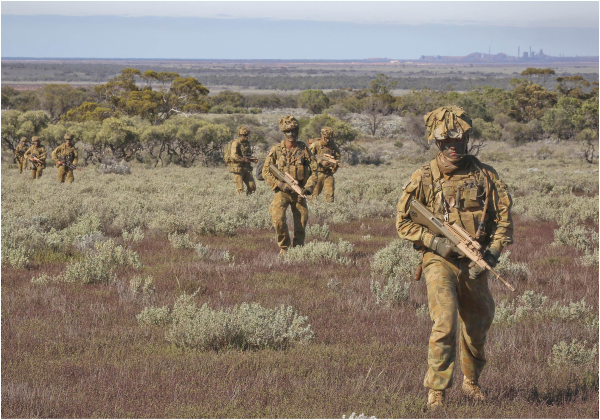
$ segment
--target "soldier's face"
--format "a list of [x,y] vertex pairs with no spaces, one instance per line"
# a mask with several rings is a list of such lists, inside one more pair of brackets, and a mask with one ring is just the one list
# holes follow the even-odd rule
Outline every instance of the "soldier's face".
[[67,139],[65,142],[68,147],[72,146],[71,145],[71,140]]
[[240,135],[240,139],[244,141],[247,141],[249,137],[248,135]]
[[328,137],[324,136],[323,139],[323,144],[326,145],[329,143],[330,139],[330,137]]
[[293,142],[297,141],[298,135],[298,130],[293,130],[284,132],[284,133],[287,141]]
[[449,139],[442,141],[437,141],[437,145],[439,149],[446,158],[452,162],[460,161],[463,158],[466,151],[466,144],[467,142],[465,138],[460,139]]

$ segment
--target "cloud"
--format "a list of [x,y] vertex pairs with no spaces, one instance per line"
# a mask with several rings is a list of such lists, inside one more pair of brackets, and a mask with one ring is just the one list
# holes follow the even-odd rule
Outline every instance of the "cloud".
[[304,1],[248,1],[188,2],[184,1],[166,2],[131,1],[99,2],[76,1],[72,2],[40,2],[2,1],[2,15],[118,16],[127,17],[191,17],[233,19],[250,18],[254,19],[346,22],[368,24],[391,24],[418,25],[422,24],[487,25],[517,27],[573,27],[598,28],[599,3],[586,1],[573,2],[547,1],[513,2],[497,1],[493,2],[437,1],[404,1],[400,2],[384,1],[373,2],[349,1],[310,2]]

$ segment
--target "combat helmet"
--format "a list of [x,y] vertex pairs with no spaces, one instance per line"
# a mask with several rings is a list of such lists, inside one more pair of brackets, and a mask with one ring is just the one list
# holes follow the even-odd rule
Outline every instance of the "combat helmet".
[[428,142],[435,141],[442,141],[450,139],[459,139],[470,134],[472,127],[472,121],[463,108],[456,106],[444,106],[430,112],[423,117],[427,127]]
[[36,136],[32,137],[32,142],[40,142],[40,137]]
[[25,137],[21,137],[20,139],[20,143],[21,142],[23,143],[27,141],[27,138]]
[[249,130],[244,126],[240,126],[238,129],[238,135],[241,136],[248,136],[249,134]]
[[329,138],[327,139],[333,138],[335,134],[334,130],[330,127],[323,127],[321,130],[321,134],[323,138]]
[[74,135],[72,133],[68,132],[67,132],[64,137],[64,140],[71,140],[71,142],[74,138]]
[[295,130],[299,128],[299,124],[297,120],[291,115],[283,117],[281,117],[279,121],[279,126],[281,131],[284,132],[291,131]]

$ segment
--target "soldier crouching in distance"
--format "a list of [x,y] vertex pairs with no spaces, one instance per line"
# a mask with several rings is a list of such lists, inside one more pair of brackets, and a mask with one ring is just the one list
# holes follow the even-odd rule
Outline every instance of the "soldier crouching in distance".
[[[265,161],[262,172],[263,178],[275,193],[274,198],[270,206],[270,212],[277,235],[277,241],[280,248],[280,254],[285,253],[290,246],[304,246],[305,230],[308,219],[308,209],[305,197],[312,193],[317,181],[317,165],[315,160],[304,143],[298,141],[299,123],[293,116],[286,116],[279,120],[280,130],[285,134],[285,139],[271,149]],[[286,218],[286,208],[291,205],[294,224],[294,232],[293,241],[290,240]],[[277,177],[275,172],[269,165],[273,165],[281,174],[288,174],[293,181],[289,184]],[[294,188],[290,185],[297,182]]]
[[459,329],[461,369],[464,375],[462,390],[468,396],[476,400],[485,400],[478,380],[486,363],[484,347],[488,331],[493,321],[495,308],[493,297],[488,287],[487,271],[462,256],[456,246],[449,240],[412,221],[409,212],[410,201],[416,200],[426,206],[438,220],[457,223],[482,245],[484,259],[492,268],[497,264],[502,248],[512,243],[513,225],[511,214],[512,201],[507,188],[494,169],[468,154],[468,141],[473,122],[461,107],[454,106],[437,108],[425,116],[429,141],[435,140],[439,151],[436,158],[416,171],[405,185],[398,204],[397,229],[400,237],[411,241],[421,249],[423,272],[426,278],[429,312],[433,325],[429,341],[428,362],[429,367],[424,380],[424,387],[429,388],[428,405],[432,409],[444,405],[445,390],[451,386],[456,355],[456,333]]

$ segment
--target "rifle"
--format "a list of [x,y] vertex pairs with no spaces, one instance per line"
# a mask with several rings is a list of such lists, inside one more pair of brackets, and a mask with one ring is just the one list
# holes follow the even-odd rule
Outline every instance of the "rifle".
[[[420,224],[430,229],[433,233],[444,236],[452,242],[459,250],[462,255],[468,258],[480,267],[488,270],[494,274],[504,285],[512,291],[516,289],[505,280],[486,262],[481,253],[481,244],[478,242],[466,231],[456,223],[451,224],[445,221],[441,222],[422,204],[415,200],[411,200],[409,207],[409,214],[413,222]],[[416,272],[420,278],[421,265]],[[416,274],[415,279],[418,279]]]
[[342,164],[334,158],[335,157],[330,154],[326,154],[326,153],[321,156],[317,156],[317,159],[323,160],[328,162],[339,167],[343,167],[344,165]]
[[15,150],[15,154],[22,157],[25,154],[25,150]]
[[82,170],[71,163],[71,157],[69,156],[65,156],[61,154],[58,154],[58,159],[61,165],[67,166],[69,169],[73,170],[77,170],[81,171]]
[[244,155],[244,158],[248,159],[249,161],[254,163],[258,163],[259,158],[251,155]]
[[37,156],[31,155],[29,159],[29,160],[35,164],[38,164],[43,165],[43,163]]
[[299,184],[290,174],[286,172],[285,174],[278,170],[277,167],[272,164],[269,164],[270,169],[273,173],[276,178],[285,183],[295,192],[302,198],[307,198],[303,193],[302,195],[302,190]]

